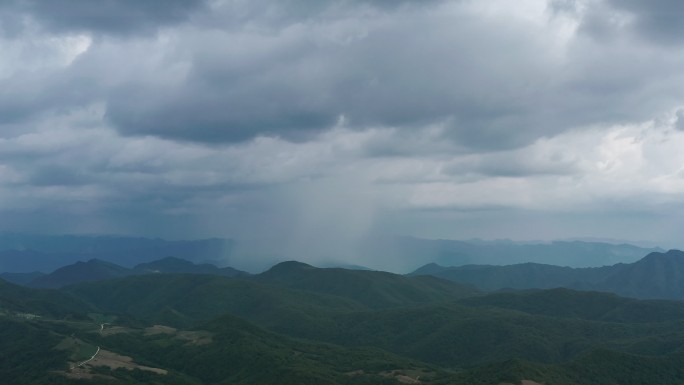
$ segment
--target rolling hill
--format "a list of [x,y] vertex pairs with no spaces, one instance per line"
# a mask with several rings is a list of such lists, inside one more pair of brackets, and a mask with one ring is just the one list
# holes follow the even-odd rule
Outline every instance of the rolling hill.
[[277,264],[267,271],[252,278],[256,281],[301,290],[344,297],[363,304],[371,308],[380,308],[396,306],[431,303],[459,298],[476,294],[478,290],[466,285],[455,284],[446,280],[429,277],[409,277],[385,272],[362,270],[353,270],[338,268],[317,268],[301,262],[290,261]]
[[[83,371],[96,377],[81,384],[190,384],[194,385],[263,384],[375,384],[422,383],[428,385],[460,385],[514,383],[525,380],[562,385],[649,383],[659,385],[684,383],[684,303],[679,301],[633,299],[608,293],[561,288],[482,293],[465,286],[431,276],[408,277],[384,272],[315,267],[297,262],[284,262],[259,275],[234,277],[193,273],[159,273],[130,275],[101,281],[83,282],[56,290],[34,289],[0,281],[0,324],[3,328],[0,357],[20,356],[0,364],[0,377],[21,384],[23,371],[32,370],[31,384],[65,384],[66,360],[86,360],[98,346],[109,356],[129,357],[135,368],[157,368],[158,372],[105,368],[100,360]],[[676,273],[681,253],[671,252],[654,254],[634,264],[621,265],[612,272],[631,277]],[[158,263],[161,270],[190,265],[169,258]]]
[[120,266],[112,263],[94,259],[84,262],[79,261],[71,265],[62,267],[49,274],[41,274],[26,283],[27,286],[39,288],[58,288],[78,283],[99,281],[124,277],[133,275],[156,274],[172,274],[177,273],[192,274],[207,274],[231,277],[248,275],[250,274],[229,267],[219,268],[211,264],[196,264],[176,257],[167,257],[162,259],[138,265],[131,269]]
[[128,276],[138,273],[136,271],[122,267],[112,263],[94,259],[84,262],[77,262],[71,265],[62,267],[49,274],[38,277],[28,283],[27,286],[38,288],[57,288],[81,282],[97,281]]
[[82,317],[88,312],[95,309],[73,295],[62,291],[43,289],[32,289],[10,283],[0,279],[0,312],[24,313],[55,318],[76,317]]
[[[463,296],[462,292],[435,291],[434,282],[440,287],[445,282],[436,280],[426,287],[414,278],[388,276],[355,271],[351,277],[335,269],[319,269],[304,264],[291,262],[278,265],[262,276],[245,279],[184,275],[150,275],[77,285],[68,288],[69,292],[106,312],[125,313],[145,321],[187,327],[226,313],[242,317],[274,331],[296,337],[353,347],[372,346],[400,355],[442,366],[474,365],[517,358],[544,363],[563,363],[597,347],[608,348],[628,353],[671,354],[684,346],[684,304],[670,301],[640,301],[603,293],[555,290]],[[371,280],[375,285],[368,288],[358,283]],[[414,294],[419,288],[425,289],[417,300]],[[367,298],[359,298],[361,292],[369,292]],[[355,286],[365,289],[357,293]]]

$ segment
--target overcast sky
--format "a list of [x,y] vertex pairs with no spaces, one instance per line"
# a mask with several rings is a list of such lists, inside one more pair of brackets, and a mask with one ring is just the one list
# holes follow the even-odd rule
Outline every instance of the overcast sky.
[[370,234],[403,234],[429,238],[545,240],[586,236],[655,241],[665,247],[684,247],[684,71],[684,2],[673,0],[456,0],[209,0],[4,0],[0,2],[0,231],[131,234],[171,238],[222,237],[281,239],[284,248],[301,251],[313,243],[330,247]]

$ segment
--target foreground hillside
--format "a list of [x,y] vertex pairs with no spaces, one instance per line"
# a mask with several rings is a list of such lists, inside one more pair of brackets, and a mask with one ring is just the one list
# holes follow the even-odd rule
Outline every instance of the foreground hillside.
[[496,385],[527,380],[545,384],[573,385],[600,384],[676,384],[684,382],[684,302],[628,299],[612,294],[564,289],[519,291],[484,294],[464,285],[433,277],[408,277],[383,272],[317,268],[297,262],[286,262],[256,276],[227,277],[222,275],[157,273],[133,275],[93,282],[86,282],[56,290],[33,289],[0,281],[0,322],[2,329],[0,376],[9,383],[54,384],[261,384],[326,384],[330,385],[357,384]]

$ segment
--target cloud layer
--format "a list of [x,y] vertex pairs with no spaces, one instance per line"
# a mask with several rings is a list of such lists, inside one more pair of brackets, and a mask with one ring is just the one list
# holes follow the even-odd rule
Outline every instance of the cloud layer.
[[677,246],[684,189],[684,117],[684,60],[680,3],[599,0],[453,1],[199,1],[177,0],[166,2],[109,0],[94,6],[91,1],[24,1],[7,1],[0,5],[0,214],[0,230],[54,232],[112,232],[174,237],[227,236],[276,239],[279,246],[264,252],[317,257],[336,254],[355,239],[371,233],[397,233],[446,238],[503,237],[542,239],[583,236],[649,239]]

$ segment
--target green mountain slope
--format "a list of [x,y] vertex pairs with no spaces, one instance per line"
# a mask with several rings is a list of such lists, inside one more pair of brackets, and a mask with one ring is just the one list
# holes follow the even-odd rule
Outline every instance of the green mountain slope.
[[655,300],[640,300],[622,297],[610,293],[578,291],[569,289],[560,288],[547,290],[535,290],[499,293],[462,299],[458,302],[464,305],[516,310],[531,314],[543,315],[547,316],[611,322],[630,323],[637,323],[660,322],[676,320],[684,320],[684,303],[677,301]]
[[541,384],[564,385],[661,385],[684,384],[684,354],[680,353],[660,356],[649,356],[633,355],[602,349],[598,349],[587,353],[573,361],[562,365],[545,365],[518,359],[489,364],[463,371],[450,378],[447,383],[454,385],[488,385],[505,383],[520,384],[522,380],[533,381]]
[[190,326],[201,320],[208,320],[224,314],[230,314],[247,318],[265,325],[296,323],[306,325],[319,323],[321,314],[335,313],[366,309],[363,305],[344,298],[279,287],[246,279],[194,274],[165,274],[157,275],[130,276],[123,279],[80,284],[67,288],[69,292],[105,311],[129,314],[146,321],[184,327]]
[[136,273],[135,271],[112,263],[94,259],[84,262],[77,262],[71,265],[62,267],[49,274],[38,277],[27,284],[28,286],[38,288],[57,288],[77,283],[110,279],[128,276]]
[[350,299],[363,304],[371,308],[383,308],[397,306],[431,303],[456,299],[476,294],[476,290],[471,287],[432,277],[407,277],[391,273],[375,271],[353,270],[338,268],[318,268],[299,262],[291,261],[278,264],[267,271],[254,277],[256,281],[302,290],[333,295]]
[[[46,374],[30,383],[52,380],[48,372],[63,360],[63,354],[43,347],[33,351],[30,336],[39,335],[53,347],[60,340],[75,338],[134,360],[141,365],[168,370],[166,376],[143,371],[92,369],[94,373],[112,377],[111,384],[139,383],[144,384],[387,384],[420,376],[424,384],[495,384],[527,380],[559,385],[639,383],[658,384],[681,384],[684,344],[684,303],[673,301],[635,300],[610,294],[562,289],[508,292],[462,297],[461,286],[431,277],[406,277],[374,272],[316,268],[300,263],[285,263],[257,277],[237,278],[195,274],[149,274],[75,285],[58,291],[31,289],[0,281],[1,321],[7,325],[0,356],[23,353]],[[201,330],[169,332],[159,326],[153,334],[146,330],[152,323]],[[70,316],[70,312],[89,312],[110,313],[92,318]],[[23,311],[42,312],[43,316],[32,320],[19,313]],[[186,338],[195,334],[211,338]]]
[[94,310],[91,306],[71,294],[62,291],[42,289],[31,289],[0,280],[0,312],[27,313],[55,318],[74,317],[80,317],[89,311]]
[[166,333],[152,334],[122,333],[96,338],[97,344],[137,357],[142,362],[147,362],[152,366],[173,369],[200,380],[205,384],[253,384],[268,385],[309,384],[313,385],[360,384],[398,384],[393,378],[382,376],[383,372],[398,370],[405,372],[423,371],[436,375],[435,369],[424,364],[374,349],[350,349],[324,344],[296,340],[261,329],[243,320],[229,316],[224,316],[203,325],[202,329],[211,333],[211,342],[194,344],[174,338]]
[[133,276],[118,280],[87,283],[77,285],[66,289],[107,312],[127,313],[145,320],[169,324],[176,326],[188,326],[199,320],[206,320],[227,313],[247,318],[263,325],[278,327],[279,331],[302,327],[330,321],[335,313],[381,308],[442,302],[474,294],[475,290],[468,287],[432,277],[419,277],[411,278],[389,273],[338,269],[320,269],[296,262],[280,264],[258,276],[242,278],[232,278],[202,275],[176,275],[172,274]]
[[242,317],[274,331],[296,337],[353,347],[372,346],[397,354],[448,367],[458,367],[517,358],[546,363],[564,362],[597,347],[609,348],[631,353],[664,354],[678,351],[684,344],[684,305],[675,302],[631,300],[604,294],[557,290],[522,293],[506,293],[436,302],[425,305],[415,304],[377,309],[343,297],[309,292],[288,287],[303,267],[310,275],[327,274],[336,270],[319,269],[295,265],[295,272],[288,268],[285,286],[253,280],[191,275],[136,276],[118,280],[71,286],[70,291],[105,311],[126,313],[147,321],[186,327],[225,313]]
[[53,349],[62,338],[47,327],[21,320],[0,315],[0,356],[0,377],[3,383],[12,384],[39,384],[47,375],[52,370],[65,369],[67,360],[67,353]]

